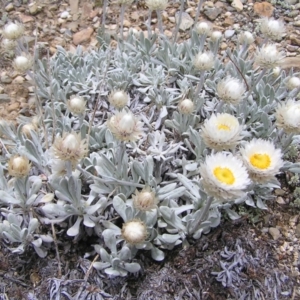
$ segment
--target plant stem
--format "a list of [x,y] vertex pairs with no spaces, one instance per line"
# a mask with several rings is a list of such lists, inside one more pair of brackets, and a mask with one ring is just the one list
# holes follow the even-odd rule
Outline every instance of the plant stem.
[[161,10],[157,10],[156,12],[157,14],[158,22],[158,26],[160,34],[163,34],[163,29],[162,18],[162,14]]
[[152,38],[151,37],[151,20],[152,10],[149,9],[148,20],[148,27],[147,25],[148,29],[147,27],[148,31],[148,39]]
[[72,165],[71,161],[67,160],[65,164],[66,164],[67,176],[69,179],[72,175]]
[[175,44],[177,39],[177,36],[179,31],[179,27],[181,23],[182,19],[182,16],[184,8],[184,0],[181,0],[181,3],[180,8],[178,21],[175,28],[174,33],[173,43]]
[[121,25],[120,30],[120,34],[122,41],[123,39],[123,28],[124,18],[125,6],[123,3],[121,6],[120,21],[120,27]]
[[58,270],[57,277],[60,278],[61,278],[62,274],[61,266],[61,262],[59,252],[57,240],[55,228],[53,223],[51,223],[52,233],[55,247],[57,259],[58,265]]
[[101,28],[103,33],[104,33],[106,18],[106,14],[107,4],[108,0],[104,0],[103,2],[103,6],[102,21]]
[[205,71],[201,71],[200,80],[198,84],[196,89],[195,96],[199,95],[201,89],[203,88],[205,75]]
[[202,5],[203,4],[205,0],[199,0],[197,9],[195,18],[194,25],[191,29],[190,33],[191,35],[192,30],[197,23],[198,22],[198,18],[199,18]]

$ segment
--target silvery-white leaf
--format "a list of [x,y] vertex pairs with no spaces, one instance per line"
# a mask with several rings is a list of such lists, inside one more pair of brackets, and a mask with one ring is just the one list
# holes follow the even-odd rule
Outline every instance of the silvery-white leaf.
[[67,234],[70,236],[77,236],[79,234],[80,226],[82,219],[82,217],[78,217],[74,225],[68,229]]
[[39,235],[40,239],[41,238],[43,242],[49,243],[53,242],[53,238],[49,235]]
[[39,257],[43,258],[47,256],[47,251],[43,249],[45,248],[41,247],[37,247],[33,245],[36,252],[39,256]]
[[0,190],[0,200],[5,203],[16,204],[20,203],[20,201],[16,199],[8,193],[2,190]]
[[109,262],[111,261],[111,257],[104,248],[101,247],[100,250],[95,247],[96,251],[100,254],[101,260],[105,262]]
[[107,229],[103,231],[102,235],[104,239],[105,245],[110,249],[113,254],[117,253],[116,242],[116,232],[112,229]]
[[123,246],[121,250],[120,251],[119,256],[122,261],[125,261],[131,259],[131,253],[130,249],[126,246]]
[[267,209],[269,208],[264,204],[264,203],[260,197],[257,197],[257,199],[256,203],[258,208],[266,210]]
[[168,193],[161,195],[158,196],[159,200],[170,199],[174,198],[176,199],[182,196],[184,193],[186,189],[184,186],[182,187],[180,187],[173,190]]
[[47,193],[47,194],[43,196],[40,200],[37,201],[37,203],[44,203],[51,202],[54,198],[54,194],[52,193]]
[[94,268],[98,270],[102,270],[112,265],[108,262],[94,262],[93,265]]
[[191,163],[186,165],[185,164],[185,169],[188,171],[195,171],[197,168],[198,163]]
[[178,183],[173,183],[169,184],[163,187],[158,190],[158,195],[161,195],[166,194],[170,192],[175,189],[175,188],[177,184]]
[[197,198],[200,198],[199,189],[200,188],[196,185],[190,180],[183,175],[181,174],[177,174],[177,176],[179,180],[193,196]]
[[83,224],[88,227],[94,227],[95,225],[94,221],[91,220],[89,216],[85,214],[83,217],[84,217]]
[[176,242],[177,240],[181,238],[179,234],[172,235],[170,234],[163,234],[161,237],[161,238],[164,242],[172,244]]
[[28,229],[27,228],[23,228],[20,233],[20,237],[22,241],[25,241],[28,235]]
[[38,228],[39,224],[38,220],[36,218],[32,218],[34,219],[31,219],[29,223],[28,228],[29,233],[32,233]]
[[226,209],[225,210],[230,218],[232,220],[236,220],[240,218],[241,216],[239,214],[232,210],[228,208]]
[[159,261],[160,261],[164,260],[164,256],[165,258],[164,252],[159,249],[155,247],[152,247],[151,250],[151,256],[154,260]]
[[121,229],[117,226],[111,222],[103,220],[101,222],[105,228],[114,230],[116,235],[120,235],[121,233]]
[[124,266],[125,270],[131,273],[135,273],[139,271],[141,268],[139,264],[138,263],[134,263],[134,262],[132,263],[124,263]]
[[37,239],[32,241],[31,243],[36,247],[41,247],[42,243],[42,239],[40,238]]
[[115,196],[113,199],[113,204],[114,208],[117,212],[122,218],[125,222],[127,221],[126,210],[126,205],[124,201],[119,196]]
[[113,268],[106,268],[104,272],[109,275],[112,276],[120,276],[125,277],[127,275],[127,271],[120,269],[116,270]]

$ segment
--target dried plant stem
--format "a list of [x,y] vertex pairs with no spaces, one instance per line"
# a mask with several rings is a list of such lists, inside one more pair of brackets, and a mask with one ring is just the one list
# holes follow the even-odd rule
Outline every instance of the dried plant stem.
[[82,285],[81,286],[78,292],[77,291],[76,300],[78,300],[83,290],[86,285],[88,278],[93,267],[93,263],[99,258],[99,254],[97,254],[90,265],[86,273],[85,272],[84,280],[84,284]]
[[265,74],[267,70],[267,68],[264,68],[261,72],[260,74],[255,81],[251,86],[248,91],[247,96],[246,94],[246,99],[248,99],[248,98],[251,94],[255,86],[258,84]]
[[107,4],[108,0],[104,0],[103,3],[103,7],[102,18],[102,22],[101,27],[103,33],[105,28],[106,16]]
[[150,40],[151,36],[151,20],[152,10],[149,9],[148,16],[148,23],[147,28],[148,26],[147,30],[148,28],[148,37]]
[[123,3],[121,6],[120,21],[120,34],[122,41],[123,39],[123,30],[124,20],[125,6]]
[[197,86],[195,94],[196,98],[199,94],[201,89],[203,88],[205,76],[205,71],[201,71],[200,80]]
[[158,26],[160,34],[163,34],[163,30],[162,15],[162,11],[160,10],[156,10],[158,21]]
[[174,32],[173,43],[176,43],[177,39],[177,36],[179,31],[179,27],[181,23],[182,19],[182,16],[184,8],[184,2],[186,1],[182,0],[181,1],[181,3],[180,8],[178,21],[175,28]]
[[200,15],[201,8],[203,4],[205,1],[206,0],[199,0],[197,9],[195,18],[194,25],[191,29],[190,33],[191,33],[193,28],[196,24],[198,21],[198,19]]
[[56,233],[55,228],[53,223],[51,223],[52,233],[54,241],[54,242],[56,253],[58,264],[58,273],[57,277],[60,278],[61,278],[62,274],[61,265],[61,263],[58,247]]
[[104,69],[103,79],[100,83],[99,86],[99,93],[96,102],[93,112],[92,117],[90,120],[89,125],[87,136],[87,144],[89,147],[89,142],[91,130],[95,117],[96,112],[100,101],[101,95],[101,90],[103,85],[105,81],[104,80],[106,78],[108,69],[109,67],[111,56],[111,51],[110,51],[107,58],[106,62],[107,62],[105,70]]

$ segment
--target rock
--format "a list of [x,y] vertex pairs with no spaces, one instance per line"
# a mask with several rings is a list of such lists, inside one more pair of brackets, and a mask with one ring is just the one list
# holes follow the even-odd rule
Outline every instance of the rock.
[[287,45],[286,48],[289,52],[293,52],[298,51],[299,47],[300,46]]
[[18,84],[22,84],[25,80],[26,79],[22,76],[17,76],[13,81],[13,83]]
[[283,196],[285,193],[285,191],[281,189],[275,189],[274,191],[275,195],[279,196]]
[[9,4],[5,6],[5,11],[8,12],[12,11],[14,9],[14,5],[11,3],[9,3]]
[[2,83],[4,83],[8,84],[12,82],[12,78],[9,76],[4,72],[3,74],[2,72],[0,79]]
[[[139,20],[140,16],[140,14],[136,11],[135,11],[130,14],[130,18],[134,21],[135,21]],[[169,17],[168,16],[167,12],[163,11],[167,14],[164,15],[163,13],[163,20],[165,20]]]
[[0,87],[0,94],[3,94],[4,93],[4,89],[1,85]]
[[60,14],[60,18],[65,19],[66,19],[70,17],[70,15],[68,11],[64,11]]
[[280,196],[276,198],[276,202],[279,204],[286,204],[284,200],[281,196]]
[[[180,23],[179,28],[180,30],[185,31],[189,29],[194,23],[194,21],[190,16],[188,13],[184,12],[183,11],[182,16],[181,23]],[[175,16],[176,23],[178,23],[179,21],[179,13],[176,13]]]
[[15,102],[11,104],[7,107],[7,111],[10,112],[14,111],[19,109],[20,105],[19,102]]
[[28,4],[29,13],[32,15],[36,15],[40,10],[40,9],[37,4],[36,2],[31,2],[33,3]]
[[171,23],[175,23],[176,19],[175,21],[175,17],[168,17],[168,19]]
[[226,17],[223,22],[223,25],[226,26],[230,26],[234,24],[234,19],[231,17]]
[[125,27],[130,28],[131,26],[131,22],[128,20],[124,20],[123,25]]
[[300,237],[300,223],[296,226],[295,230],[295,234],[299,239]]
[[22,23],[26,23],[34,21],[34,18],[31,16],[25,15],[21,13],[20,12],[19,17]]
[[231,6],[237,10],[239,12],[243,10],[243,5],[241,1],[242,0],[233,0],[231,4]]
[[10,101],[10,97],[6,94],[0,94],[0,104],[5,103],[11,102]]
[[278,228],[272,227],[270,229],[269,227],[269,232],[271,236],[272,236],[274,240],[278,240],[281,236],[281,234]]
[[293,34],[290,36],[291,44],[293,45],[300,46],[300,38],[298,38],[298,36]]
[[79,0],[69,0],[71,12],[71,14],[76,14],[78,11],[78,6]]
[[172,36],[172,32],[168,30],[165,30],[164,33],[167,37],[171,38]]
[[299,27],[300,27],[300,20],[295,22],[294,21],[294,26]]
[[76,45],[78,45],[84,42],[88,42],[89,41],[94,30],[93,28],[89,27],[87,28],[82,30],[78,32],[73,35],[73,43]]
[[254,12],[260,16],[265,17],[271,17],[273,13],[274,9],[274,8],[270,3],[266,2],[260,2],[262,3],[256,2],[253,7],[254,8]]
[[235,33],[235,30],[226,30],[224,34],[225,38],[228,39],[232,37]]
[[216,8],[217,7],[213,8],[209,8],[204,11],[204,13],[208,18],[209,19],[212,21],[216,19],[222,12],[222,9],[220,8]]

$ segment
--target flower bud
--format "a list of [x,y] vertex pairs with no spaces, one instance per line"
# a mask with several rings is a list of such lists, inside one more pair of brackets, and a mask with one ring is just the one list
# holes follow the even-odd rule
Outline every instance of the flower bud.
[[222,35],[223,37],[222,32],[218,31],[214,31],[214,33],[213,31],[210,37],[211,41],[215,42],[219,41],[222,37]]
[[146,187],[140,192],[136,190],[136,194],[134,195],[133,196],[133,204],[136,209],[143,211],[147,211],[152,209],[155,208],[156,205],[158,200],[157,199],[155,196],[155,194],[151,189],[150,187]]
[[109,95],[108,100],[112,106],[113,105],[116,108],[121,109],[125,107],[128,104],[129,98],[128,94],[121,90],[117,90],[119,91],[114,91]]
[[36,131],[37,129],[37,127],[32,123],[28,123],[24,125],[23,125],[22,129],[22,133],[28,138],[30,139],[31,137],[31,131]]
[[194,61],[194,65],[197,70],[206,71],[210,70],[213,68],[214,64],[214,57],[212,53],[210,52],[204,52],[202,53],[198,53],[195,58]]
[[287,82],[287,86],[288,90],[292,90],[299,87],[300,85],[300,79],[298,77],[292,76],[294,77],[290,77]]
[[15,40],[19,38],[23,35],[24,31],[24,28],[22,24],[18,23],[10,23],[5,26],[3,31],[2,33],[4,37],[5,38],[11,40]]
[[27,55],[22,55],[18,56],[14,59],[13,64],[14,69],[19,72],[23,72],[22,73],[29,70],[32,66],[33,64],[33,60],[31,56]]
[[1,40],[3,41],[2,42],[1,45],[3,49],[7,51],[14,50],[16,47],[16,41],[5,38]]
[[212,26],[209,23],[205,22],[201,22],[197,23],[195,28],[196,32],[200,35],[206,35],[210,34],[211,30],[212,30]]
[[185,99],[181,101],[178,105],[178,109],[181,114],[189,115],[190,114],[194,111],[194,103],[189,99]]
[[11,157],[8,163],[8,172],[10,176],[13,176],[18,178],[23,177],[28,175],[30,170],[31,166],[27,157],[23,156],[16,155]]
[[150,10],[163,10],[167,7],[168,3],[168,0],[146,0],[146,4]]
[[123,224],[122,231],[121,229],[122,236],[126,242],[133,245],[141,243],[145,241],[147,237],[147,230],[146,226],[143,222],[139,220],[134,219],[130,221]]
[[74,115],[80,115],[84,113],[86,108],[86,102],[83,97],[72,95],[74,96],[71,96],[67,103],[67,107],[70,112]]
[[280,74],[281,70],[281,68],[277,66],[278,67],[273,68],[273,75],[276,79]]
[[245,31],[241,33],[238,38],[240,44],[245,44],[249,45],[253,43],[254,42],[254,38],[252,34],[248,31]]

